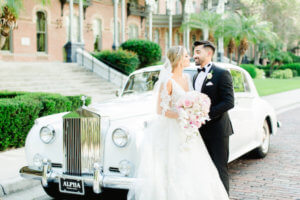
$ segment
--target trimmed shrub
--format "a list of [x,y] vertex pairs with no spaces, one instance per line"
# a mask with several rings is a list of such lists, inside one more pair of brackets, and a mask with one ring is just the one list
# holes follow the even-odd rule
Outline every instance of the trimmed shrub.
[[138,67],[140,63],[137,55],[136,54],[136,53],[120,49],[116,51],[105,50],[98,53],[93,54],[94,57],[109,65],[113,68],[127,75],[128,75],[134,71]]
[[287,69],[296,70],[297,71],[297,75],[300,75],[300,63],[293,63],[289,64],[285,64],[283,65],[278,69]]
[[[297,75],[296,74],[294,71],[293,75],[294,73],[294,77],[297,76],[299,76],[300,74],[300,63],[293,63],[289,64],[286,64],[282,65],[278,68],[278,66],[274,66],[274,69],[278,69],[276,70],[274,71],[280,70],[289,69],[297,71]],[[257,68],[264,70],[267,77],[270,77],[270,68],[271,66],[269,65],[267,66],[257,66]]]
[[[82,104],[81,100],[80,95],[76,96],[63,96],[58,94],[42,93],[16,92],[12,92],[4,91],[0,93],[0,150],[12,147],[20,147],[24,145],[27,134],[34,123],[34,120],[40,117],[51,114],[68,111],[76,110]],[[91,103],[91,99],[89,96],[86,101],[86,105],[89,105]]]
[[283,70],[277,70],[272,73],[270,77],[273,78],[282,79],[286,79],[293,78],[293,74],[291,69],[287,69]]
[[298,76],[298,74],[297,70],[292,70],[293,76],[294,77]]
[[125,50],[128,50],[137,53],[140,63],[139,68],[142,68],[153,64],[161,60],[161,57],[162,55],[160,46],[156,43],[148,40],[132,39],[130,40],[125,41],[127,42],[122,43],[120,47]]
[[252,78],[255,78],[257,74],[255,65],[251,64],[241,64],[240,67],[241,67],[247,71],[248,71],[248,72]]
[[264,70],[256,68],[255,69],[256,73],[256,77],[254,78],[259,79],[261,79],[265,77],[265,73]]

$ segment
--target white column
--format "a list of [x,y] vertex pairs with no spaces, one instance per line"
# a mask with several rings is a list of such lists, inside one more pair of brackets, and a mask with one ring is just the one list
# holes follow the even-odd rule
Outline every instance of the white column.
[[172,12],[170,8],[169,10],[168,8],[167,13],[169,17],[169,39],[168,37],[169,41],[169,47],[168,47],[169,49],[172,45]]
[[84,43],[83,30],[83,0],[79,0],[79,41],[80,43]]
[[[208,40],[209,36],[209,31],[207,28],[203,30],[203,36],[204,38],[202,39],[207,40]],[[212,9],[212,0],[208,0],[207,9],[208,11]]]
[[152,25],[153,24],[152,20],[153,16],[152,18],[152,12],[153,6],[151,5],[149,5],[149,28],[148,26],[149,30],[148,29],[149,33],[148,36],[150,41],[152,41],[153,37],[152,36],[152,30],[153,32],[152,28],[153,30]]
[[119,37],[118,30],[118,4],[119,0],[113,0],[114,4],[114,39],[113,48],[117,49],[119,45],[118,42],[118,35]]
[[[189,17],[192,9],[191,8],[192,4],[191,6],[191,1],[187,0],[185,0],[184,8],[184,12],[183,12],[184,14],[183,19],[184,17],[184,22],[188,22],[189,21]],[[189,45],[190,41],[189,40],[190,33],[190,29],[188,26],[184,31],[183,36],[184,42],[184,46],[187,50],[189,54],[190,53],[190,49]]]
[[121,37],[121,41],[122,43],[125,42],[125,8],[126,10],[125,5],[125,0],[121,0],[121,31],[122,31],[121,35],[122,33]]
[[72,34],[73,30],[73,0],[69,0],[69,39],[68,37],[69,42],[71,42],[72,44],[73,40]]
[[[222,62],[224,54],[224,39],[223,37],[219,37],[218,40],[218,61]],[[224,0],[219,0],[218,6],[216,11],[217,13],[222,15],[222,19],[224,16],[224,12],[225,8],[224,7],[224,2],[225,4]]]

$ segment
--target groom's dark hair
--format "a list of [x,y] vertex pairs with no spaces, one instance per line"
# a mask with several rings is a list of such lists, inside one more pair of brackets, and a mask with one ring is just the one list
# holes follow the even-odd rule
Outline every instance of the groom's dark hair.
[[214,55],[215,51],[215,47],[213,43],[209,41],[205,41],[204,40],[200,41],[195,41],[193,45],[193,49],[197,46],[203,45],[205,49],[206,48],[210,48],[213,52]]

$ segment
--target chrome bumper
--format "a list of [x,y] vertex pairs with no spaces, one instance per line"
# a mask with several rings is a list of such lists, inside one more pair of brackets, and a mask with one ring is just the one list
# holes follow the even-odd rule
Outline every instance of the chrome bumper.
[[134,178],[114,176],[107,176],[103,175],[102,171],[98,165],[95,165],[93,175],[72,176],[63,174],[59,172],[53,171],[51,168],[51,163],[49,162],[43,162],[43,165],[42,170],[38,170],[32,169],[27,166],[23,167],[20,169],[20,173],[21,177],[30,179],[41,180],[43,186],[46,187],[48,186],[48,182],[56,182],[58,183],[60,178],[80,179],[83,180],[85,186],[88,186],[93,187],[93,191],[98,194],[102,192],[102,188],[128,189],[129,189],[132,184],[133,184],[135,180]]

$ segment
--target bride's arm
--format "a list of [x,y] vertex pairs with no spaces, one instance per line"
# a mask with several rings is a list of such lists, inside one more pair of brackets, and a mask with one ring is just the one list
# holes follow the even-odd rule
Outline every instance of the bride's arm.
[[163,115],[169,118],[173,118],[176,119],[179,117],[178,113],[170,110],[171,95],[172,93],[172,82],[169,80],[166,85],[166,87],[163,83],[161,86],[159,92],[157,104],[157,113],[161,115]]

